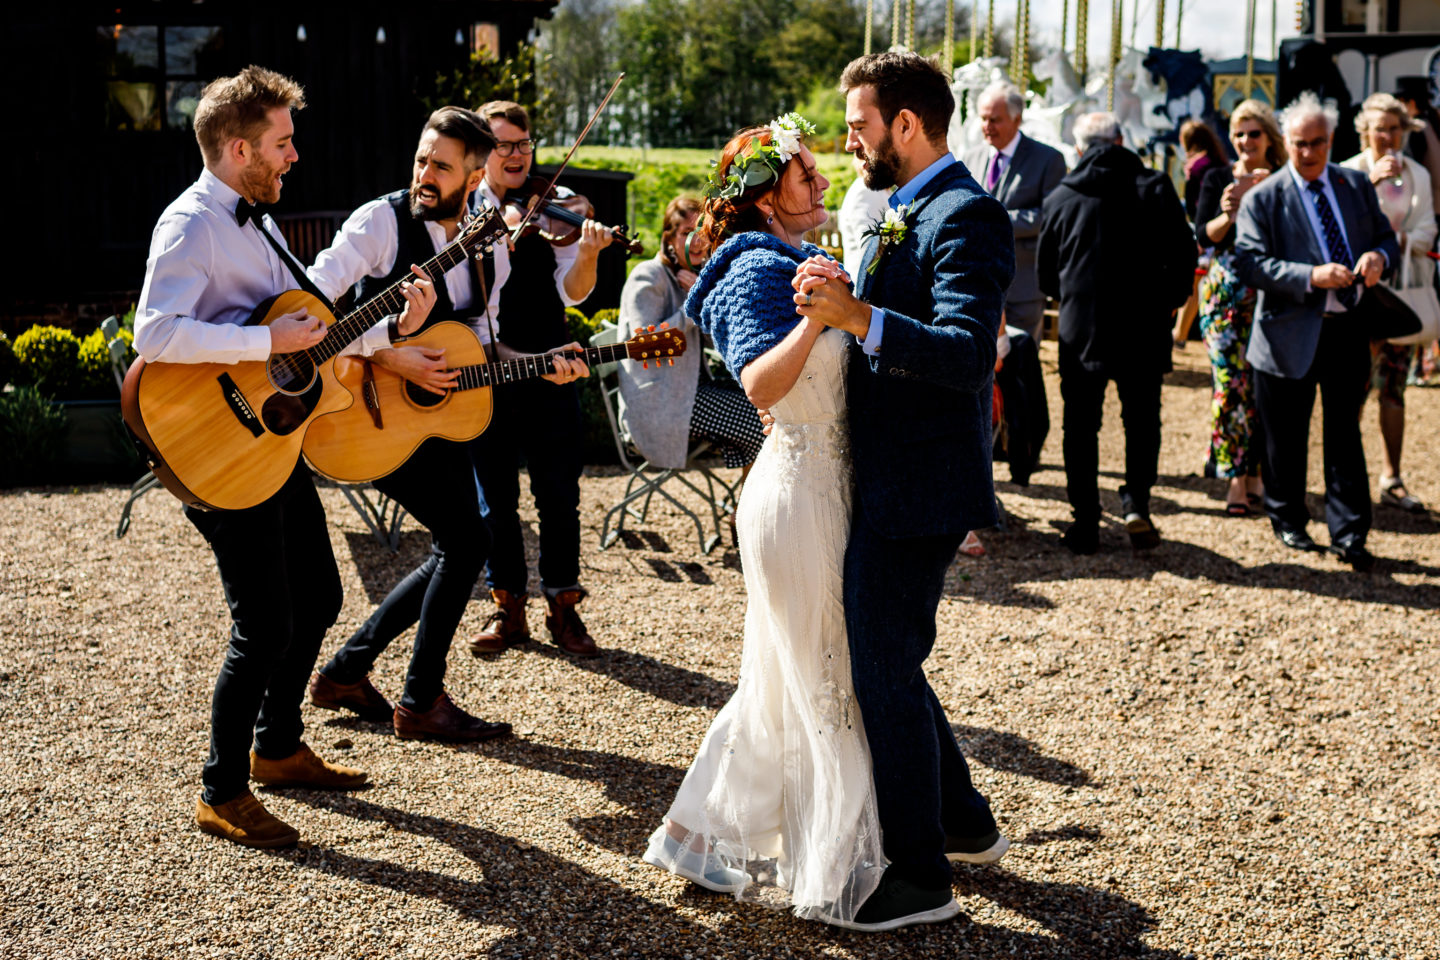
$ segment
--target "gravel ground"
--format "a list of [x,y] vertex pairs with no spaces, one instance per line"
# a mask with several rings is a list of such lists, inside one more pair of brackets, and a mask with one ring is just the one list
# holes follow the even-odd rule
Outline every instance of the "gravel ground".
[[[191,818],[207,741],[208,701],[228,625],[211,554],[163,491],[142,500],[127,538],[112,537],[124,489],[6,491],[0,506],[0,957],[1149,957],[1440,957],[1440,787],[1435,740],[1440,717],[1440,541],[1434,521],[1377,507],[1373,575],[1282,549],[1262,521],[1223,517],[1223,483],[1197,477],[1207,439],[1208,372],[1193,344],[1165,388],[1165,439],[1154,513],[1167,542],[1151,555],[1132,555],[1113,516],[1098,556],[1072,559],[1057,543],[1065,507],[1053,345],[1046,345],[1054,425],[1044,468],[1026,490],[1001,482],[1011,528],[986,537],[989,557],[954,564],[929,673],[1013,847],[1000,867],[957,867],[954,884],[965,915],[944,925],[867,938],[700,891],[636,860],[714,713],[734,688],[745,596],[735,549],[699,556],[694,530],[663,508],[609,551],[597,550],[599,523],[624,481],[601,471],[582,482],[587,620],[608,654],[580,664],[537,642],[487,662],[454,650],[447,685],[461,705],[516,726],[515,740],[465,747],[398,742],[388,730],[307,707],[308,741],[323,755],[368,769],[374,786],[347,796],[290,789],[260,794],[269,807],[303,831],[298,850],[252,852],[197,834]],[[427,540],[411,525],[395,557],[376,546],[336,490],[324,490],[347,600],[326,647],[333,650],[394,580],[418,562]],[[1411,389],[1405,473],[1417,495],[1440,502],[1440,391]],[[1115,509],[1122,448],[1113,390],[1101,453],[1108,509]],[[402,641],[376,667],[377,684],[396,694],[407,656]],[[485,607],[472,603],[461,635],[479,628]],[[1317,418],[1310,487],[1320,478]],[[1374,471],[1378,436],[1366,435]]]

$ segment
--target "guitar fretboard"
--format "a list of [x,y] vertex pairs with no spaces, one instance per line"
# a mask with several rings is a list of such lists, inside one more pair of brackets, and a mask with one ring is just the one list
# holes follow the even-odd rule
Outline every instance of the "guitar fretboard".
[[[332,325],[321,342],[305,351],[314,363],[318,364],[330,359],[387,316],[400,313],[407,303],[402,292],[402,284],[410,281],[401,279]],[[421,266],[434,282],[441,283],[444,274],[465,261],[471,250],[504,235],[505,225],[498,215],[491,214],[477,226],[469,227],[454,241]]]
[[[464,390],[535,378],[554,371],[553,355],[529,355],[513,359],[473,365],[459,368],[459,375],[455,389]],[[564,353],[564,357],[583,359],[588,366],[613,362],[627,357],[627,344],[620,343]]]

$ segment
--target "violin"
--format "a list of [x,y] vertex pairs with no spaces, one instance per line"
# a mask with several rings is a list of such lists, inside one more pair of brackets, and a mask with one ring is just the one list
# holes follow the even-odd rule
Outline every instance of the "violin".
[[[507,222],[513,227],[522,223],[522,218],[534,208],[535,212],[523,226],[521,236],[537,233],[553,246],[568,246],[578,241],[584,221],[594,218],[594,208],[585,196],[568,191],[564,196],[556,187],[546,191],[549,182],[544,177],[532,176],[524,187],[517,191],[507,191],[504,202]],[[607,227],[613,239],[632,257],[643,253],[643,243],[628,235],[628,226]]]

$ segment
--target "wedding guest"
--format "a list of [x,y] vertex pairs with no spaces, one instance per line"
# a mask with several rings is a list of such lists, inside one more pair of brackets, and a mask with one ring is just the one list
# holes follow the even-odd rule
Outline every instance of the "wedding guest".
[[[1396,97],[1405,105],[1409,115],[1423,125],[1422,129],[1412,132],[1408,137],[1405,150],[1406,155],[1424,166],[1431,179],[1433,208],[1440,217],[1440,112],[1433,106],[1428,78],[1423,76],[1402,76],[1397,79]],[[1421,385],[1433,385],[1440,376],[1440,341],[1433,341],[1420,347],[1412,375],[1415,382]]]
[[[1228,158],[1217,136],[1208,124],[1197,118],[1190,118],[1182,124],[1179,133],[1179,143],[1186,157],[1183,168],[1185,179],[1184,202],[1187,215],[1194,222],[1202,180],[1208,171],[1228,164]],[[1234,119],[1232,115],[1231,122],[1233,127]]]
[[683,311],[684,300],[704,263],[704,240],[696,231],[701,206],[698,199],[683,194],[672,199],[664,212],[659,254],[634,268],[622,289],[619,324],[626,339],[640,330],[665,323],[685,334],[688,348],[672,367],[621,364],[618,369],[620,392],[620,417],[636,447],[654,467],[684,468],[691,444],[700,440],[709,441],[723,456],[727,467],[749,469],[764,440],[760,418],[742,390],[711,382],[705,370],[702,332]]
[[1196,236],[1201,246],[1211,249],[1211,263],[1200,285],[1200,326],[1210,361],[1212,376],[1211,429],[1207,473],[1229,481],[1225,512],[1232,517],[1248,517],[1258,507],[1263,493],[1258,436],[1258,418],[1254,404],[1252,375],[1245,357],[1251,335],[1256,293],[1238,280],[1234,267],[1235,214],[1245,193],[1288,160],[1283,141],[1271,108],[1260,100],[1248,99],[1237,105],[1230,118],[1230,136],[1239,160],[1210,168],[1203,179],[1196,207]]
[[[1400,153],[1406,135],[1419,127],[1400,101],[1389,94],[1377,92],[1363,102],[1355,123],[1365,149],[1341,165],[1365,173],[1375,189],[1380,208],[1395,231],[1402,258],[1408,258],[1410,287],[1424,288],[1434,283],[1434,263],[1425,255],[1434,248],[1437,231],[1429,174],[1422,165]],[[1409,492],[1400,473],[1405,417],[1404,391],[1417,351],[1415,345],[1397,345],[1381,340],[1371,342],[1372,365],[1369,387],[1379,394],[1379,426],[1383,442],[1380,502],[1413,513],[1425,513],[1424,504]],[[1402,270],[1393,272],[1391,285],[1400,285]]]
[[[1059,359],[1063,413],[1063,453],[1068,496],[1075,520],[1062,541],[1074,554],[1093,554],[1098,547],[1101,506],[1098,488],[1098,437],[1108,381],[1116,382],[1125,432],[1125,484],[1119,489],[1126,532],[1135,550],[1157,547],[1161,538],[1150,516],[1150,490],[1156,480],[1161,437],[1160,406],[1162,377],[1171,369],[1171,315],[1188,297],[1196,261],[1196,246],[1178,197],[1165,174],[1147,169],[1137,155],[1125,148],[1119,120],[1109,112],[1080,116],[1073,128],[1081,160],[1046,200],[1037,253],[1040,289],[1060,300]],[[1145,224],[1142,242],[1136,242],[1136,224]]]

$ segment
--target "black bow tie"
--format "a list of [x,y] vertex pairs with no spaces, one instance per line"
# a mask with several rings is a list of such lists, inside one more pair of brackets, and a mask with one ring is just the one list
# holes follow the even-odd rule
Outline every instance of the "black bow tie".
[[238,224],[242,227],[251,219],[255,220],[258,225],[265,212],[265,205],[259,204],[252,204],[242,197],[238,201],[235,213]]

